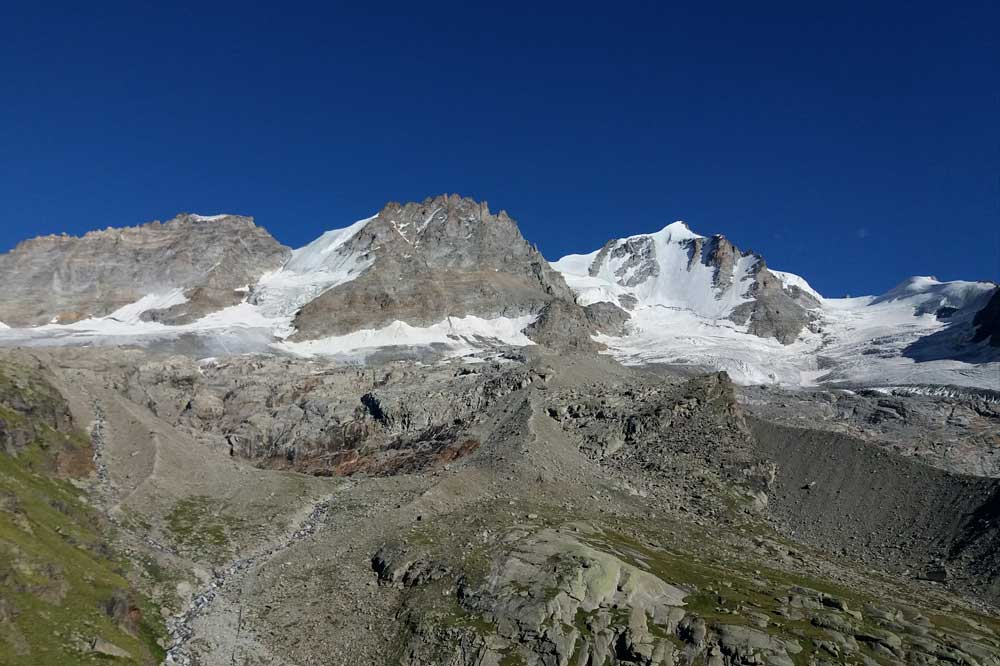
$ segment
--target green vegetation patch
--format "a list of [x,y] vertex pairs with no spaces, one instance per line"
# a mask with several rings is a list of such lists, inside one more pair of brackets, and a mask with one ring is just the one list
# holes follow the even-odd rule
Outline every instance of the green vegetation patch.
[[0,445],[0,663],[5,665],[106,663],[108,658],[91,651],[92,642],[99,638],[130,654],[118,663],[150,664],[162,660],[164,653],[157,643],[166,636],[158,615],[147,600],[132,592],[126,577],[132,565],[113,551],[101,516],[80,497],[80,490],[64,477],[78,475],[91,453],[87,436],[69,429],[68,412],[55,390],[27,371],[6,364],[0,365],[0,415],[4,447]]
[[213,562],[222,561],[232,553],[231,535],[243,526],[243,519],[225,513],[225,507],[213,498],[201,495],[184,498],[178,501],[166,516],[166,523],[172,537],[180,546],[196,555]]

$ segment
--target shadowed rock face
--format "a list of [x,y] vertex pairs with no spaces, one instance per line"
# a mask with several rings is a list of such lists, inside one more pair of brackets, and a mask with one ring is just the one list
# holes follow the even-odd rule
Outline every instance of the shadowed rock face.
[[279,267],[291,253],[248,217],[234,216],[208,219],[183,214],[165,223],[156,222],[134,227],[109,229],[92,232],[81,237],[47,236],[25,241],[10,252],[0,256],[0,280],[5,286],[5,297],[0,303],[0,320],[11,326],[32,326],[55,322],[68,323],[93,316],[104,316],[151,293],[184,287],[191,302],[151,315],[152,319],[176,324],[240,301],[235,290],[255,282],[264,272]]
[[977,342],[988,340],[990,345],[996,347],[1000,347],[1000,287],[993,294],[986,306],[976,314],[973,323],[976,331],[972,341]]
[[534,246],[525,240],[507,212],[490,213],[487,204],[454,195],[431,198],[421,203],[389,204],[349,241],[342,250],[374,261],[368,270],[350,282],[331,289],[303,307],[296,318],[297,339],[311,339],[363,329],[378,328],[397,320],[417,326],[435,324],[450,316],[511,317],[539,314],[554,301],[562,301],[568,310],[579,310],[578,317],[569,317],[572,324],[585,320],[563,278],[553,270]]

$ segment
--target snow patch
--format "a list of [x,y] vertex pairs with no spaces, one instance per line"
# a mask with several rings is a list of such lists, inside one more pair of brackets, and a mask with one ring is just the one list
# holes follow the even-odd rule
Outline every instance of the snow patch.
[[782,282],[785,287],[796,287],[812,296],[822,303],[823,298],[805,279],[798,275],[791,273],[769,269],[771,273],[777,277]]
[[291,319],[300,308],[327,290],[353,280],[370,267],[375,259],[348,251],[346,244],[360,232],[376,215],[356,222],[345,228],[328,231],[311,243],[295,251],[283,267],[262,276],[253,291],[251,301],[267,317],[287,320],[279,334],[283,338],[291,334]]
[[363,356],[379,348],[394,347],[423,347],[440,346],[446,349],[448,356],[460,356],[477,350],[484,345],[492,342],[513,346],[525,346],[534,344],[522,331],[538,318],[534,315],[513,318],[503,317],[492,319],[485,319],[470,315],[465,317],[450,317],[439,323],[425,327],[412,326],[398,320],[380,329],[365,329],[338,336],[300,342],[283,342],[272,345],[275,349],[306,357],[320,356]]
[[191,214],[190,218],[196,221],[204,222],[208,222],[217,221],[229,217],[233,216],[229,214],[220,214],[207,216],[195,214]]
[[164,292],[149,294],[132,303],[122,307],[104,317],[84,319],[67,325],[60,325],[51,323],[38,327],[39,330],[99,330],[104,331],[121,330],[125,328],[166,327],[159,323],[142,321],[141,315],[148,311],[165,309],[188,302],[183,288],[174,288]]

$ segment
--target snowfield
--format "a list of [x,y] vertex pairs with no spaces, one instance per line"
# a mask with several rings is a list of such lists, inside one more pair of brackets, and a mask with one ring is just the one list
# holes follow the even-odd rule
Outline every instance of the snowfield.
[[355,279],[371,266],[374,258],[361,256],[349,251],[344,245],[366,226],[375,217],[370,217],[358,221],[345,228],[328,231],[311,243],[293,252],[292,256],[282,268],[264,275],[253,290],[251,302],[260,309],[261,315],[283,322],[277,326],[276,333],[280,338],[288,337],[293,331],[291,323],[296,312],[325,291]]
[[[611,241],[609,253],[595,265],[602,251],[570,255],[552,263],[576,294],[581,306],[603,301],[619,305],[632,315],[624,336],[597,335],[595,339],[607,346],[607,352],[628,365],[667,364],[702,370],[726,370],[737,383],[806,386],[821,384],[861,385],[926,383],[984,387],[1000,390],[1000,349],[968,344],[972,316],[985,305],[997,285],[987,282],[942,282],[930,277],[912,277],[883,295],[838,299],[824,298],[801,276],[781,271],[770,270],[786,287],[797,287],[817,299],[813,323],[791,346],[755,336],[726,317],[742,302],[756,258],[751,255],[737,259],[729,288],[716,287],[712,267],[691,260],[688,240],[703,238],[678,221],[655,233]],[[655,261],[659,274],[638,281],[636,261],[627,253],[612,258],[618,248],[644,253],[652,246],[653,257],[643,256],[644,261]]]
[[463,356],[475,353],[484,347],[499,344],[521,347],[536,344],[524,335],[523,330],[535,321],[536,316],[508,318],[485,319],[473,316],[460,317],[450,317],[443,321],[427,327],[415,327],[399,320],[379,329],[364,329],[344,335],[299,342],[283,342],[273,345],[275,349],[306,357],[319,355],[338,357],[348,360],[362,360],[379,349],[403,347],[429,347],[438,348],[447,356]]
[[[596,336],[612,354],[627,365],[662,363],[725,370],[740,384],[773,383],[804,386],[820,384],[866,385],[932,383],[1000,389],[1000,350],[983,345],[964,345],[961,323],[967,323],[976,310],[957,313],[951,323],[939,319],[931,312],[919,313],[938,298],[927,299],[925,292],[902,298],[867,297],[844,299],[823,299],[820,306],[812,311],[816,318],[813,331],[804,331],[796,342],[788,346],[750,334],[729,320],[704,318],[691,310],[636,306],[625,337]],[[945,335],[935,343],[928,342],[926,350],[912,349],[931,335],[946,333],[954,326],[957,330],[953,339]],[[995,287],[989,283],[965,283],[978,285],[971,293],[988,294]],[[934,358],[934,343],[939,347],[937,357],[953,356],[958,358]]]
[[686,310],[707,318],[722,318],[730,314],[735,307],[749,299],[744,296],[756,258],[749,255],[738,259],[733,272],[733,286],[720,292],[712,285],[715,278],[713,268],[699,262],[692,262],[685,241],[706,238],[694,233],[682,222],[678,221],[653,234],[634,236],[617,241],[616,247],[641,239],[651,238],[659,273],[632,286],[623,286],[639,279],[638,270],[641,266],[631,265],[627,257],[606,257],[595,274],[590,270],[601,250],[583,255],[570,255],[552,263],[553,268],[561,273],[568,284],[578,295],[578,301],[582,306],[606,300],[622,307],[621,295],[634,295],[641,305]]

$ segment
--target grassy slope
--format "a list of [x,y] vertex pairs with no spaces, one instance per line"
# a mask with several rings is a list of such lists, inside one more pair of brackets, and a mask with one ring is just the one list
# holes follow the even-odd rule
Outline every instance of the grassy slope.
[[[108,527],[71,477],[89,474],[90,443],[85,434],[67,427],[68,412],[59,394],[36,373],[3,363],[0,367],[0,420],[3,424],[0,443],[0,664],[70,664],[107,663],[107,658],[88,652],[88,642],[99,637],[128,652],[133,659],[115,658],[116,663],[158,663],[163,654],[156,641],[164,630],[150,604],[130,589],[126,576],[131,565],[114,552],[107,534]],[[115,614],[106,609],[115,597],[126,607]]]

